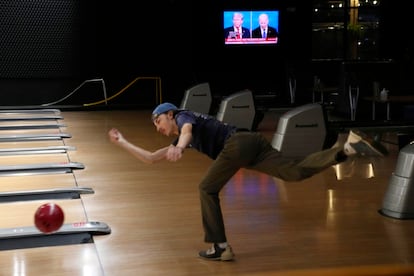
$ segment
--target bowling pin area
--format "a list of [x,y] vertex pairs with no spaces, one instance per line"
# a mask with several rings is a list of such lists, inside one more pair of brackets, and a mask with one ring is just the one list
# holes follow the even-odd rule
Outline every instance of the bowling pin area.
[[[383,215],[384,198],[387,210],[394,207],[395,190],[405,190],[405,179],[398,166],[400,150],[395,143],[385,144],[391,154],[383,158],[366,157],[350,159],[308,179],[298,182],[286,182],[257,172],[241,169],[221,191],[220,196],[228,240],[235,253],[235,260],[230,262],[208,261],[198,258],[198,251],[209,248],[210,244],[204,243],[199,202],[198,184],[212,161],[200,153],[187,149],[181,162],[163,162],[151,165],[143,163],[110,142],[107,133],[112,127],[118,128],[129,141],[151,151],[169,144],[173,138],[160,135],[150,120],[151,110],[122,110],[80,111],[45,110],[28,113],[15,110],[6,114],[0,113],[0,209],[0,275],[76,275],[89,276],[120,275],[124,276],[149,275],[281,275],[285,276],[332,275],[414,275],[414,220]],[[46,203],[57,203],[64,211],[64,223],[56,232],[42,233],[35,227],[34,216],[38,207]],[[268,111],[257,128],[268,140],[273,140],[281,113]],[[393,212],[411,212],[411,199],[406,197],[406,203]],[[388,133],[384,135],[387,141],[397,141],[396,133]],[[389,197],[390,184],[398,186]],[[341,134],[337,143],[342,144],[346,136]],[[403,151],[407,156],[412,151]]]

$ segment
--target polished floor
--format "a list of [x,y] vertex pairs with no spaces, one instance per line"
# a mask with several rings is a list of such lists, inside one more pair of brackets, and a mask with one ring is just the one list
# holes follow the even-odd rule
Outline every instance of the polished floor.
[[[106,222],[111,228],[111,234],[94,236],[93,243],[47,246],[5,250],[0,251],[0,275],[82,275],[87,276],[176,275],[414,275],[414,220],[403,220],[382,216],[379,212],[399,155],[399,147],[394,143],[386,143],[391,155],[384,158],[361,158],[353,159],[304,181],[288,183],[256,172],[241,169],[222,190],[221,198],[228,238],[236,254],[235,260],[231,262],[206,261],[199,258],[197,252],[208,247],[203,241],[197,186],[211,161],[199,153],[187,150],[183,159],[176,163],[144,164],[108,141],[107,132],[111,127],[118,127],[130,141],[150,150],[169,144],[170,139],[157,134],[149,118],[150,111],[109,111],[64,111],[62,123],[67,125],[59,130],[71,134],[71,138],[56,142],[14,142],[0,143],[1,148],[42,146],[58,143],[77,147],[65,154],[18,156],[0,156],[1,164],[14,164],[75,161],[85,164],[85,169],[75,171],[71,174],[47,175],[1,176],[1,192],[59,187],[83,186],[93,188],[94,194],[82,195],[80,199],[56,200],[65,210],[65,224],[87,220]],[[44,200],[1,203],[0,229],[32,225],[34,211]],[[258,129],[271,140],[277,125],[279,113],[268,113]],[[396,133],[388,133],[387,141],[396,141]],[[345,138],[341,134],[339,143]]]

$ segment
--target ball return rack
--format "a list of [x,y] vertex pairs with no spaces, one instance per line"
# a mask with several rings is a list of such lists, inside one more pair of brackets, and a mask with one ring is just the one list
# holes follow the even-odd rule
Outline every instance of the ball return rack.
[[27,248],[64,245],[75,244],[93,243],[93,239],[94,235],[106,235],[111,233],[111,228],[106,223],[97,221],[86,221],[84,222],[79,222],[64,224],[62,226],[58,231],[46,234],[41,232],[34,226],[11,228],[0,228],[0,250],[10,250]]

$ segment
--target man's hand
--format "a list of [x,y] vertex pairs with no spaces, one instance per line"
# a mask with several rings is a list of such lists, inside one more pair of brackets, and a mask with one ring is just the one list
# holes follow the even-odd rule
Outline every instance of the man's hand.
[[123,137],[122,135],[116,128],[113,128],[108,132],[109,140],[114,143],[119,143],[122,139],[123,141]]
[[183,148],[175,146],[170,146],[166,154],[166,159],[173,162],[177,161],[182,157],[183,153]]

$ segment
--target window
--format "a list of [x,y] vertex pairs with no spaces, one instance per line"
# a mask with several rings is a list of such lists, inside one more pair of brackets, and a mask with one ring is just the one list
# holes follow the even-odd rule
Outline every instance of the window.
[[356,0],[313,0],[313,7],[312,32],[312,59],[332,59],[355,60],[373,59],[378,58],[379,52],[379,34],[379,10],[380,0],[366,0],[362,1]]

